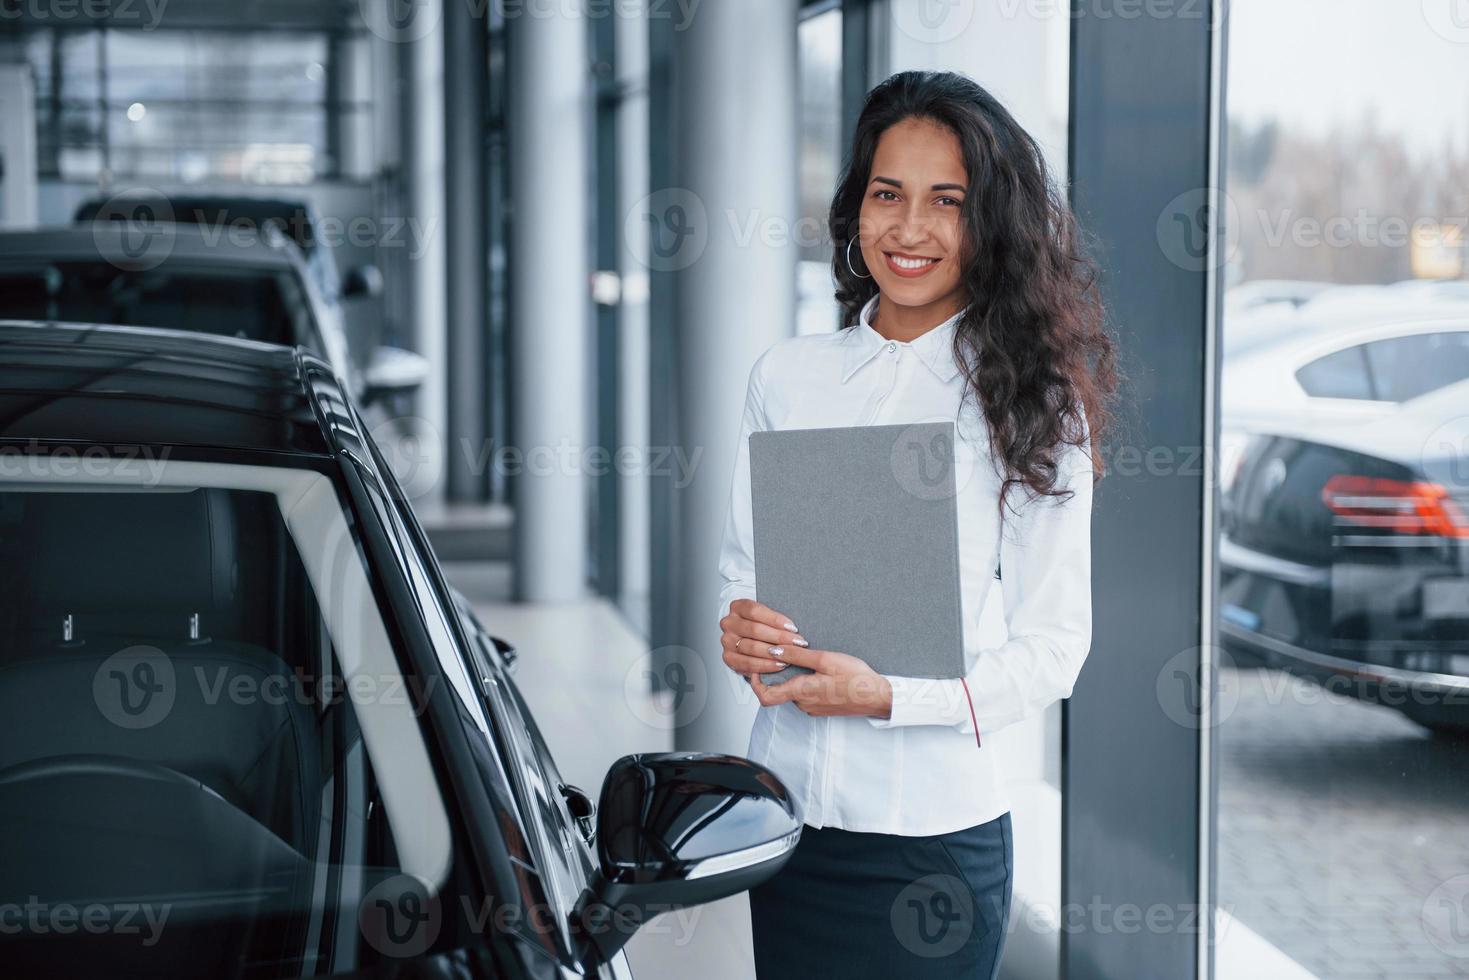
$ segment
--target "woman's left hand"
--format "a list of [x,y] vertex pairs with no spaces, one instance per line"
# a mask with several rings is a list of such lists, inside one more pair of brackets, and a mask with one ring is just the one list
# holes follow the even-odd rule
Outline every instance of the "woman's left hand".
[[825,716],[853,715],[886,718],[891,714],[892,689],[888,679],[875,672],[865,661],[845,653],[786,646],[779,660],[811,669],[815,673],[799,675],[776,685],[767,685],[759,674],[748,675],[751,684],[763,707],[791,701],[810,716]]

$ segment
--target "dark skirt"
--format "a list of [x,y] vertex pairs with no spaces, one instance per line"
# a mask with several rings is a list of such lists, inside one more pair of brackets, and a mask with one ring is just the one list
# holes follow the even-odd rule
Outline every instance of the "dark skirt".
[[996,977],[1008,924],[1013,882],[1013,844],[1008,813],[983,824],[939,836],[906,836],[805,827],[796,850],[780,873],[749,892],[756,971],[759,980],[823,980],[827,978],[969,978],[991,980]]

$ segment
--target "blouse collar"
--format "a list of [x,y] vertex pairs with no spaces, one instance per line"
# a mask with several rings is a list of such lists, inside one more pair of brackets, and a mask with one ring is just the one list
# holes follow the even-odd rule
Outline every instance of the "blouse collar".
[[936,376],[947,383],[962,373],[953,355],[953,332],[967,307],[911,341],[889,341],[870,324],[881,294],[875,294],[862,306],[857,323],[845,331],[845,348],[843,369],[841,379],[844,384],[862,366],[891,344],[910,348]]

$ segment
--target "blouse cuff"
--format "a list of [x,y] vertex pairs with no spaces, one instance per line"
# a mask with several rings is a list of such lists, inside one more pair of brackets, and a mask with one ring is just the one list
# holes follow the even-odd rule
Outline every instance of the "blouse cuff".
[[892,688],[892,706],[889,718],[868,717],[868,721],[876,728],[887,728],[913,725],[937,725],[954,726],[963,731],[971,731],[973,727],[971,709],[962,680],[956,678],[944,679],[918,678],[884,675]]

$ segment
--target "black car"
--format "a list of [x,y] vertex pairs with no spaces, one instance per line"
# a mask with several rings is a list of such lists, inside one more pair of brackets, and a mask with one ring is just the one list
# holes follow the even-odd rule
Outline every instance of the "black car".
[[1256,435],[1248,443],[1235,476],[1224,494],[1220,554],[1220,635],[1232,655],[1306,675],[1343,694],[1391,706],[1431,729],[1454,733],[1469,730],[1469,382],[1460,382],[1404,403],[1396,412],[1368,423]]
[[367,356],[351,352],[341,307],[323,294],[297,246],[268,225],[258,234],[238,236],[203,225],[100,221],[93,225],[0,232],[0,318],[153,326],[305,347],[325,359],[362,402],[416,389],[428,375],[428,362],[418,354],[392,347],[377,347]]
[[285,977],[333,975],[549,978],[629,976],[621,945],[650,914],[738,893],[776,872],[794,848],[801,825],[784,787],[768,770],[740,758],[690,753],[625,756],[609,772],[597,802],[563,781],[509,675],[515,652],[490,635],[448,585],[394,480],[327,364],[300,349],[147,328],[0,322],[0,842],[0,961],[7,976]]
[[339,271],[331,248],[324,239],[322,218],[311,203],[303,199],[210,194],[198,195],[167,195],[150,191],[136,191],[109,197],[93,197],[80,203],[73,214],[74,223],[81,225],[143,219],[210,228],[222,234],[228,229],[236,229],[264,239],[266,229],[275,229],[297,247],[324,301],[335,304],[343,300],[377,295],[381,288],[381,273],[373,264],[352,267],[344,278]]

